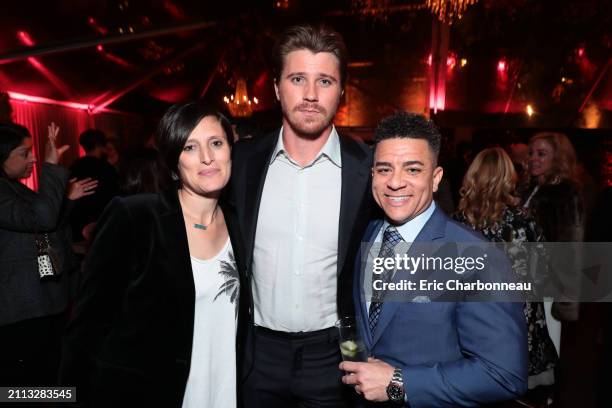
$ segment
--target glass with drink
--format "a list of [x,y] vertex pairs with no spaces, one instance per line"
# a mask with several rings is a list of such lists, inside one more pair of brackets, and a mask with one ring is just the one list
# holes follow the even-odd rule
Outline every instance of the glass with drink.
[[360,334],[354,317],[350,316],[346,316],[337,321],[335,325],[339,331],[339,345],[343,360],[345,361],[366,362],[368,357],[364,342]]

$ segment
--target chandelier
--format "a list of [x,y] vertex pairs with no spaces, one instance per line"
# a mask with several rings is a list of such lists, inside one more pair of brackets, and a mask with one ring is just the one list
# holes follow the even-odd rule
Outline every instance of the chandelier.
[[455,19],[457,20],[461,19],[468,6],[475,4],[479,0],[425,0],[425,4],[440,21],[451,25]]
[[380,19],[385,20],[387,19],[388,11],[390,3],[390,0],[356,0],[351,2],[351,6],[353,14],[356,14],[362,17],[372,17]]
[[255,96],[252,101],[248,96],[246,81],[242,78],[238,78],[236,86],[235,93],[229,96],[224,96],[223,100],[228,106],[228,108],[232,117],[248,117],[252,115],[252,104],[257,105],[259,101]]
[[358,16],[361,18],[371,18],[375,20],[386,21],[391,14],[401,12],[409,12],[421,10],[426,7],[422,1],[415,2],[414,0],[407,2],[403,0],[354,0],[350,2],[351,6],[350,13]]

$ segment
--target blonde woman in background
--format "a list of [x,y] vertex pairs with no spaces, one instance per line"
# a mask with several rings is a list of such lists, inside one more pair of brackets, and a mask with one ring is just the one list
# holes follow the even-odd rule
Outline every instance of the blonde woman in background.
[[583,226],[584,211],[581,194],[581,187],[578,178],[578,168],[575,150],[565,134],[550,132],[542,132],[533,136],[529,143],[529,171],[531,179],[531,187],[523,205],[531,210],[543,230],[547,240],[553,242],[573,242],[582,241],[584,237]]
[[[482,151],[477,155],[466,172],[460,192],[461,198],[455,219],[479,231],[492,242],[505,242],[516,244],[517,249],[523,248],[520,243],[543,241],[543,235],[535,219],[520,207],[520,198],[513,196],[518,178],[511,160],[502,148],[490,148]],[[529,390],[541,385],[548,386],[554,384],[554,369],[557,359],[557,353],[548,333],[543,302],[525,302],[524,312],[528,328],[529,369]],[[510,256],[514,271],[523,279],[528,278],[524,262],[526,252],[510,252]]]

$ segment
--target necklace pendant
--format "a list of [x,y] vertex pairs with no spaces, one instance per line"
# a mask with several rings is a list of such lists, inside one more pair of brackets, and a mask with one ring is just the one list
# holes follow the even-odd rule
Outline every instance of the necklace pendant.
[[194,228],[203,230],[207,230],[207,226],[202,224],[194,223]]

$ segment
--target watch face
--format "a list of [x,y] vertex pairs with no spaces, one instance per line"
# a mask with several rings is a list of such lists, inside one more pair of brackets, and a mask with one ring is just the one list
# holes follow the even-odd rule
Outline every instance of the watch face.
[[398,384],[394,383],[391,383],[387,388],[387,394],[390,400],[394,402],[400,402],[402,401],[404,392],[403,387]]

